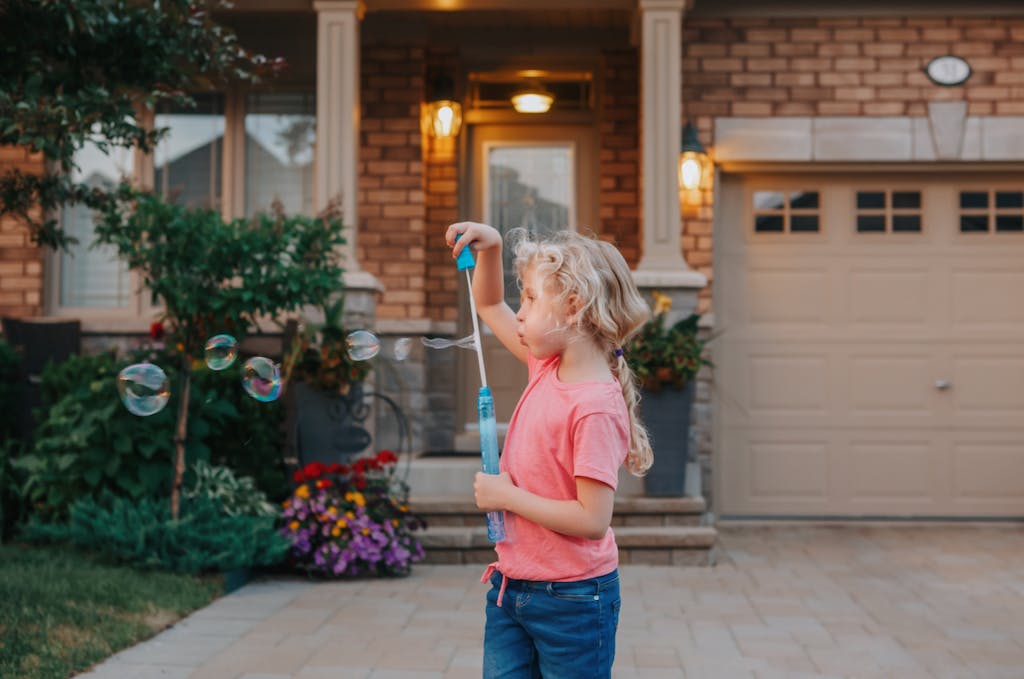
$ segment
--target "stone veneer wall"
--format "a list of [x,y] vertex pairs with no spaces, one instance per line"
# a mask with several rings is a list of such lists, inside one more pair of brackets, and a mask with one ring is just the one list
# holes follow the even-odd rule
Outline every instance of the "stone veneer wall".
[[[0,221],[0,316],[21,317],[40,316],[43,311],[43,249],[32,242],[29,229],[10,216],[4,216]],[[0,174],[16,169],[26,173],[38,174],[44,170],[42,154],[31,154],[25,147],[0,146]]]

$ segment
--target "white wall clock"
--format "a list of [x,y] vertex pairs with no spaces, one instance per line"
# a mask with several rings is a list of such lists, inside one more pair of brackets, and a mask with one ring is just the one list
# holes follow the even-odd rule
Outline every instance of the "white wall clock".
[[924,70],[927,75],[934,83],[944,86],[955,86],[963,83],[972,75],[972,70],[967,61],[962,58],[951,55],[944,55],[932,59],[926,66]]

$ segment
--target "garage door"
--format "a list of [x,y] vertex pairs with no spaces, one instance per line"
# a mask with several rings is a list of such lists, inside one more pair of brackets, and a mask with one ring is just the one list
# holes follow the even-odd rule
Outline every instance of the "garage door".
[[715,230],[715,316],[720,335],[715,341],[715,479],[719,510],[723,515],[988,517],[1024,516],[1024,181],[1020,177],[971,175],[970,180],[926,174],[801,175],[724,175]]

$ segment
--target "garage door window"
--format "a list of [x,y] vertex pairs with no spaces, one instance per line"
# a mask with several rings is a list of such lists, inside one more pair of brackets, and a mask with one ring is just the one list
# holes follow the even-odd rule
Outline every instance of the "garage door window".
[[1024,192],[1018,191],[991,190],[987,191],[960,191],[960,232],[965,233],[990,233],[994,227],[994,232],[1024,232]]
[[856,228],[858,233],[919,233],[922,227],[921,210],[921,193],[917,191],[884,191],[857,191],[856,196]]
[[765,191],[753,192],[754,216],[754,229],[756,233],[817,233],[819,229],[819,193],[815,191]]

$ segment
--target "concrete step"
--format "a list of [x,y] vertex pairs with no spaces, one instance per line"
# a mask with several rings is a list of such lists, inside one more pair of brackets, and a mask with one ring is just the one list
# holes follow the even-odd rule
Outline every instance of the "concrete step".
[[[711,526],[621,526],[614,529],[619,548],[620,564],[635,564],[673,566],[705,566],[714,564],[717,531]],[[426,563],[443,564],[487,564],[497,559],[493,546],[487,538],[485,525],[473,526],[435,526],[418,535],[426,551]]]
[[[408,473],[405,479],[409,486],[411,497],[466,496],[471,494],[474,476],[480,469],[480,458],[474,454],[469,456],[417,457],[409,462]],[[643,480],[631,474],[623,466],[620,470],[617,492],[616,497],[644,497]],[[405,474],[404,462],[399,468],[399,472]]]
[[[699,497],[652,498],[627,496],[616,498],[612,522],[612,526],[700,526],[706,508],[704,499]],[[483,520],[482,514],[470,497],[457,495],[437,496],[413,495],[410,500],[410,505],[415,512],[426,520],[429,526],[480,526]]]

